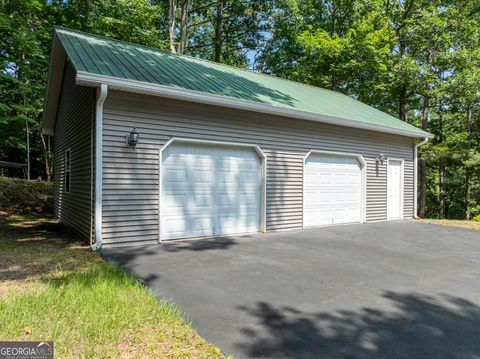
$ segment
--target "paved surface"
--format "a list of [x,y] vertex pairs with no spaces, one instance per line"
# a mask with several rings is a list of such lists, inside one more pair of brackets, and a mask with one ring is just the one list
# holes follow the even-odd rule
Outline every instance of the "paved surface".
[[161,295],[172,299],[181,306],[200,334],[226,352],[238,358],[456,358],[480,358],[480,232],[410,221],[319,228],[306,230],[205,240],[171,242],[157,246],[104,249],[105,257],[117,262],[144,280]]

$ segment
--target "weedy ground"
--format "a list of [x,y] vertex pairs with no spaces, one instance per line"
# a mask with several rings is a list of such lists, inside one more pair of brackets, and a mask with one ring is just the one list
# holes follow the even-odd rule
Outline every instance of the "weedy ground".
[[463,220],[441,219],[426,219],[422,221],[425,221],[430,223],[437,224],[451,226],[464,228],[474,230],[479,230],[480,232],[480,222],[476,221],[468,220]]
[[88,245],[79,241],[63,230],[61,224],[51,218],[0,215],[0,339],[5,340],[54,340],[56,357],[113,358],[219,358],[223,356],[219,349],[202,339],[184,319],[180,310],[171,302],[159,299],[146,286],[115,265],[104,261],[99,254],[91,251]]

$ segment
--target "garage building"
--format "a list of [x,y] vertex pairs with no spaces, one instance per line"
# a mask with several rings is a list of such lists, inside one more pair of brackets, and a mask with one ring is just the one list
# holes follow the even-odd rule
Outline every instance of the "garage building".
[[63,223],[91,243],[93,247],[155,243],[175,239],[294,229],[317,226],[390,220],[411,219],[415,212],[417,147],[432,135],[340,93],[185,56],[174,55],[155,49],[57,27],[54,38],[43,118],[43,134],[54,136],[55,159],[54,163],[55,213]]

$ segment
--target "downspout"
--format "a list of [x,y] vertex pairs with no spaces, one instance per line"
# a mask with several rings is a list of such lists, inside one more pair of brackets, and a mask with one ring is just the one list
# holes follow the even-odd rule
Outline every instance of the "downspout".
[[418,200],[418,148],[421,146],[427,143],[429,139],[428,137],[425,137],[422,141],[417,144],[414,145],[414,207],[414,218],[418,218],[417,214]]
[[96,105],[95,138],[95,243],[91,243],[91,247],[94,251],[100,249],[102,245],[102,203],[103,195],[102,191],[103,187],[102,179],[103,167],[103,152],[102,148],[103,140],[103,108],[104,102],[107,96],[108,89],[107,85],[102,83],[98,88],[97,93],[98,93],[98,97]]

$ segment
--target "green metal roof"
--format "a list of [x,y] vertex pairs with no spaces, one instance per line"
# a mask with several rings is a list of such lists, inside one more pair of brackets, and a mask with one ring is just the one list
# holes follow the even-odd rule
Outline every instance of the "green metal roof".
[[412,132],[420,136],[429,134],[407,123],[341,93],[299,83],[190,57],[175,55],[156,49],[63,28],[57,28],[56,33],[74,67],[77,71],[138,81],[222,96],[278,107],[296,110],[384,127]]

